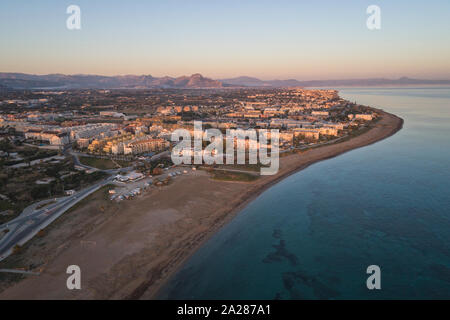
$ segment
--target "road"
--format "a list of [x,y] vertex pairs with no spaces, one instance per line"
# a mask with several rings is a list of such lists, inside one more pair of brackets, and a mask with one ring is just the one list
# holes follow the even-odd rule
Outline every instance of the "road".
[[99,169],[89,166],[85,165],[80,162],[79,157],[80,154],[73,151],[72,148],[69,148],[65,150],[65,155],[70,154],[72,157],[75,165],[82,167],[86,169],[88,169],[99,170]]
[[95,184],[80,191],[73,195],[54,200],[57,201],[41,209],[24,211],[20,216],[0,226],[0,233],[6,229],[10,231],[0,239],[0,261],[1,261],[11,254],[13,249],[17,245],[22,245],[35,236],[39,231],[43,229],[52,222],[77,203],[102,187],[112,182],[115,176],[110,176]]
[[150,161],[154,161],[157,160],[162,157],[169,156],[171,155],[171,152],[169,151],[166,151],[162,152],[152,156],[150,159]]
[[[45,203],[45,201],[33,204],[25,209],[20,216],[0,226],[0,233],[7,229],[9,232],[0,239],[0,262],[10,255],[16,245],[22,245],[35,236],[39,231],[43,229],[80,201],[99,189],[104,186],[111,183],[114,179],[119,170],[130,169],[132,168],[121,168],[123,169],[109,170],[104,171],[114,174],[107,178],[70,196],[54,199],[54,203],[51,203],[40,209],[35,209],[41,204]],[[179,169],[171,168],[157,178],[163,179],[175,171],[180,171]],[[128,189],[134,184],[130,184],[127,189]],[[148,180],[153,182],[153,178]],[[48,203],[52,200],[46,200]]]
[[[112,175],[97,183],[80,191],[73,195],[57,199],[54,199],[54,203],[51,203],[41,209],[36,209],[41,204],[45,202],[36,203],[26,208],[20,216],[0,226],[0,233],[9,230],[3,237],[0,237],[0,262],[13,252],[13,248],[17,245],[22,245],[35,236],[39,231],[43,229],[77,203],[102,187],[110,183],[114,180],[116,174],[121,171],[128,171],[134,169],[131,167],[117,169],[99,170]],[[81,164],[78,158],[78,155],[69,148],[65,150],[65,154],[69,153],[73,157],[74,163],[88,169],[96,169],[91,167]],[[152,161],[170,153],[166,151],[152,157]],[[159,178],[169,175],[168,174],[173,170],[169,170]]]
[[0,269],[0,273],[14,273],[18,274],[33,275],[40,275],[40,273],[28,271],[12,269]]

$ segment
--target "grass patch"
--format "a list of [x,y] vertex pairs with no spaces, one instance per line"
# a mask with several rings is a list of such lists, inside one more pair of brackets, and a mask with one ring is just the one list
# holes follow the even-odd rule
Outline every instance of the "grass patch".
[[259,175],[248,173],[239,172],[235,172],[219,170],[215,170],[211,172],[212,176],[212,179],[222,181],[231,181],[248,182],[252,182],[258,179]]
[[83,156],[79,158],[80,162],[84,165],[100,169],[101,170],[115,169],[118,168],[116,164],[112,161],[108,159],[97,158],[91,157],[83,157]]
[[8,201],[4,200],[0,200],[0,212],[2,212],[10,210],[12,211],[12,214],[0,214],[0,224],[6,223],[7,222],[18,216],[19,212],[13,204]]
[[5,200],[0,200],[0,212],[7,210],[13,210],[14,208],[14,207],[9,201]]
[[261,168],[264,167],[269,167],[261,164],[262,163],[254,164],[249,164],[245,163],[247,164],[234,164],[218,165],[218,168],[223,169],[229,169],[242,170],[256,172],[260,172]]

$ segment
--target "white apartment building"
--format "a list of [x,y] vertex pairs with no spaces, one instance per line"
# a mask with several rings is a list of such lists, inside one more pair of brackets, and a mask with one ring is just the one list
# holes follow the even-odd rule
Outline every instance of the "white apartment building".
[[329,112],[327,111],[312,111],[311,115],[316,116],[329,116]]

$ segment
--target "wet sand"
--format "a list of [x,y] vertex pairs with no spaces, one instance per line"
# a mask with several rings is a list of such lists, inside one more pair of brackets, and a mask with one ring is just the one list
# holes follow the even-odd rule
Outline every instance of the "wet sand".
[[[187,175],[178,177],[170,185],[153,190],[137,199],[120,203],[112,203],[99,194],[87,204],[65,215],[51,227],[43,238],[33,239],[19,255],[6,260],[6,266],[23,267],[32,264],[42,271],[41,276],[29,276],[21,281],[0,285],[0,299],[153,299],[158,291],[195,251],[214,233],[231,219],[251,201],[265,190],[286,177],[315,163],[376,142],[395,134],[403,126],[403,120],[391,114],[382,112],[382,117],[369,131],[345,141],[286,156],[280,159],[280,172],[274,176],[264,176],[254,182],[248,183],[214,181],[203,171],[191,172]],[[82,272],[82,290],[71,291],[66,288],[66,267],[73,264],[80,265]]]

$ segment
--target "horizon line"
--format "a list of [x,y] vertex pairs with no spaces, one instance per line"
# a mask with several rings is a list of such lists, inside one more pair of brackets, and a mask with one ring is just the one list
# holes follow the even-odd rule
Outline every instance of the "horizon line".
[[376,77],[364,77],[336,78],[312,79],[304,80],[300,80],[296,78],[291,77],[285,78],[277,78],[277,77],[265,79],[254,76],[245,75],[241,75],[230,77],[223,77],[217,78],[203,75],[202,73],[198,72],[193,73],[189,75],[185,74],[177,76],[170,75],[158,76],[154,76],[151,74],[134,74],[130,73],[109,75],[92,73],[71,73],[73,74],[56,72],[52,73],[32,73],[22,72],[0,71],[0,74],[16,74],[38,76],[49,76],[53,75],[72,76],[96,76],[107,77],[111,78],[118,77],[134,76],[135,77],[150,76],[154,78],[162,78],[167,77],[176,79],[182,77],[190,77],[196,75],[200,75],[205,78],[216,80],[224,80],[242,78],[251,78],[264,81],[284,81],[293,80],[301,82],[322,81],[361,80],[374,80],[378,79],[383,80],[399,80],[406,79],[413,80],[436,81],[450,81],[450,75],[448,79],[442,78],[416,78],[407,76],[391,77],[386,77],[382,76]]

